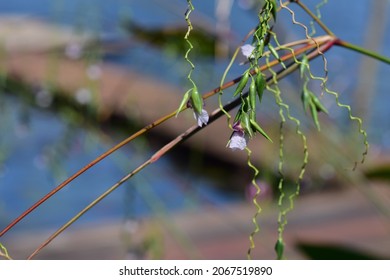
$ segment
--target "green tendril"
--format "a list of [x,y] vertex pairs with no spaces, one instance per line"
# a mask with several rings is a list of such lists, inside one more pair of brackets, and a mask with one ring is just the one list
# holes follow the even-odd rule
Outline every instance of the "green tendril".
[[256,246],[255,245],[254,238],[256,234],[260,231],[260,227],[257,221],[257,217],[261,214],[262,209],[258,202],[257,203],[257,198],[259,197],[261,190],[259,186],[256,181],[257,176],[260,172],[256,166],[251,163],[251,157],[252,151],[248,148],[246,148],[247,154],[247,164],[254,172],[252,183],[256,190],[255,194],[253,197],[252,202],[256,209],[255,213],[252,218],[252,222],[254,226],[254,228],[249,237],[250,242],[250,246],[247,253],[247,258],[250,259],[252,258],[251,255]]
[[[327,87],[328,75],[327,60],[324,54],[320,51],[318,42],[311,37],[306,26],[295,19],[295,13],[289,8],[283,4],[280,0],[280,6],[290,12],[292,19],[293,23],[300,26],[305,30],[306,38],[312,40],[316,44],[319,55],[321,55],[324,65],[324,70],[325,74],[324,77],[321,77],[313,75],[310,69],[310,65],[308,63],[306,67],[311,78],[312,79],[321,81],[321,86],[323,90],[329,94],[333,95],[335,99],[336,105],[340,108],[346,109],[350,120],[358,124],[358,132],[362,135],[364,147],[364,151],[362,153],[362,158],[360,162],[364,163],[369,147],[367,132],[363,128],[363,123],[362,119],[353,115],[352,111],[350,106],[342,103],[339,100],[339,94],[336,92],[331,90]],[[356,169],[358,162],[355,160],[352,170]],[[327,1],[323,1],[325,5]],[[297,61],[294,55],[295,62]],[[319,10],[317,10],[318,15]],[[322,5],[318,6],[321,7]]]
[[190,19],[190,15],[193,10],[194,12],[194,7],[191,0],[187,0],[188,5],[187,9],[185,13],[185,20],[188,26],[187,31],[184,37],[184,39],[188,45],[188,48],[185,54],[184,58],[190,66],[189,72],[187,76],[187,80],[189,81],[192,86],[184,95],[177,111],[176,116],[186,107],[188,102],[191,101],[191,105],[192,105],[195,112],[201,113],[203,107],[203,103],[202,98],[199,93],[196,84],[192,78],[192,74],[195,68],[194,63],[190,60],[189,55],[191,51],[192,51],[194,47],[189,38],[190,34],[193,29],[193,27]]
[[[260,103],[265,85],[265,81],[262,73],[256,70],[258,69],[259,61],[263,55],[265,46],[267,46],[269,42],[268,35],[271,28],[269,23],[272,18],[276,20],[276,2],[273,0],[266,0],[258,15],[259,23],[253,34],[253,41],[254,49],[252,53],[249,57],[250,66],[244,73],[239,84],[238,85],[234,95],[241,94],[242,102],[241,106],[236,116],[236,120],[240,120],[245,129],[245,133],[252,137],[254,132],[252,130],[259,132],[266,138],[271,141],[267,134],[262,130],[256,119],[256,95]],[[247,254],[248,259],[251,259],[251,253],[255,247],[254,236],[260,231],[260,227],[257,221],[257,217],[261,212],[261,208],[256,198],[259,196],[261,191],[256,181],[259,171],[251,162],[251,151],[247,146],[246,148],[248,155],[247,165],[254,171],[254,175],[252,181],[253,186],[256,188],[256,192],[253,198],[253,204],[256,209],[252,219],[254,229],[249,236],[250,244]],[[247,98],[243,98],[242,91],[249,81],[250,80],[249,94]],[[255,77],[249,73],[253,71],[259,76]]]
[[[324,0],[322,1],[316,5],[315,6],[315,11],[318,19],[321,19],[321,10],[322,6],[323,6],[328,3],[328,0]],[[310,21],[311,33],[310,31],[310,36],[314,36],[316,33],[315,25],[315,21],[313,19]]]
[[315,6],[315,9],[318,19],[321,19],[322,17],[321,12],[321,8],[328,3],[328,0],[324,0],[322,1]]
[[[348,116],[351,121],[356,122],[358,126],[358,130],[359,134],[361,134],[363,138],[364,150],[362,153],[362,157],[360,163],[363,164],[368,153],[369,146],[368,137],[366,130],[363,129],[363,122],[361,118],[357,117],[352,114],[352,110],[350,106],[339,101],[339,95],[337,92],[330,90],[327,86],[327,79],[322,77],[314,76],[310,70],[310,65],[311,64],[307,63],[306,67],[311,79],[321,81],[322,86],[326,93],[330,94],[331,95],[335,98],[336,105],[340,108],[347,110]],[[355,161],[352,170],[356,170],[359,161]]]
[[191,68],[187,76],[188,81],[192,84],[195,89],[196,85],[192,78],[192,73],[195,68],[195,66],[191,60],[189,59],[189,55],[193,48],[193,46],[189,38],[190,34],[193,29],[193,27],[190,18],[190,14],[194,11],[194,7],[191,0],[187,0],[188,6],[188,8],[185,14],[185,19],[186,21],[188,26],[187,31],[184,38],[187,44],[188,44],[188,48],[185,54],[185,60],[187,61]]
[[[275,248],[278,259],[283,259],[284,245],[283,236],[285,228],[287,224],[287,214],[294,209],[294,199],[299,195],[301,183],[302,182],[308,161],[308,156],[309,156],[307,144],[307,138],[300,128],[300,121],[291,115],[289,105],[283,102],[280,89],[277,85],[277,75],[270,66],[269,68],[274,81],[274,88],[267,87],[268,90],[274,93],[275,102],[279,107],[279,113],[281,120],[280,127],[279,150],[279,158],[278,171],[280,178],[278,185],[279,194],[278,205],[279,209],[278,220],[278,239]],[[284,183],[285,177],[283,172],[284,156],[284,134],[283,130],[285,122],[286,122],[285,113],[287,114],[287,119],[293,122],[296,127],[295,133],[301,137],[303,149],[303,160],[298,178],[296,182],[296,187],[295,192],[288,196],[289,206],[285,209],[283,202],[286,195],[284,188]],[[266,61],[267,65],[269,65],[269,56],[267,56]]]

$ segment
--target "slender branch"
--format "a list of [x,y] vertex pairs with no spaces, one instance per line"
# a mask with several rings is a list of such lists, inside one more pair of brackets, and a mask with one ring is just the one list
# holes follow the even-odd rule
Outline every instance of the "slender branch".
[[0,237],[2,236],[19,222],[43,203],[67,185],[86,171],[116,151],[144,133],[158,125],[175,116],[176,111],[169,114],[146,126],[138,131],[115,146],[108,150],[86,165],[68,178],[44,196],[30,207],[14,220],[0,232]]
[[375,52],[353,44],[342,40],[341,39],[337,39],[334,44],[354,51],[373,58],[381,61],[385,63],[390,64],[390,58],[388,57],[386,57]]
[[[2,236],[33,211],[43,203],[78,177],[89,169],[122,147],[131,142],[131,141],[145,133],[151,129],[163,123],[173,117],[177,114],[177,110],[174,111],[144,127],[132,135],[110,149],[86,165],[68,178],[48,193],[26,210],[19,216],[15,219],[0,232],[0,237]],[[226,89],[238,83],[242,77],[240,76],[204,94],[202,99],[206,99],[214,95],[222,90]],[[314,47],[314,44],[308,42],[308,44],[298,49],[294,52],[281,57],[281,61],[285,61],[291,59],[295,56],[308,51]],[[277,59],[261,67],[259,71],[263,71],[280,63]],[[320,44],[328,43],[333,37],[321,37]],[[255,70],[250,74],[254,75],[257,74]],[[181,110],[187,109],[186,107]]]
[[[207,126],[199,127],[198,125],[194,125],[186,131],[167,144],[154,154],[146,161],[138,167],[129,173],[108,189],[96,199],[92,202],[76,215],[66,223],[53,234],[32,253],[27,259],[31,259],[40,251],[78,219],[92,208],[103,199],[136,174],[146,167],[152,163],[156,161],[162,156],[172,149],[173,147],[187,139],[193,135],[197,132],[206,127]],[[220,110],[216,110],[210,115],[208,124],[210,124],[224,114]],[[238,98],[225,105],[225,110],[230,110],[237,106],[241,102],[241,98]]]
[[[103,199],[129,179],[146,167],[152,163],[156,162],[157,160],[168,152],[177,145],[189,138],[196,133],[208,126],[201,127],[194,125],[186,131],[167,144],[154,154],[146,161],[138,167],[129,173],[108,189],[101,195],[82,210],[60,228],[39,246],[27,259],[32,259],[37,254],[60,234]],[[224,115],[224,111],[229,111],[241,104],[243,97],[239,97],[223,106],[223,108],[216,109],[210,116],[209,123],[210,124],[220,117]],[[279,80],[291,73],[298,68],[299,64],[294,61],[285,69],[281,69],[275,77]],[[307,55],[309,60],[313,59],[321,53],[325,52],[330,49],[333,44],[332,40],[319,49],[315,49]],[[272,76],[266,79],[269,86],[275,81]],[[248,94],[248,92],[243,95],[244,99]]]

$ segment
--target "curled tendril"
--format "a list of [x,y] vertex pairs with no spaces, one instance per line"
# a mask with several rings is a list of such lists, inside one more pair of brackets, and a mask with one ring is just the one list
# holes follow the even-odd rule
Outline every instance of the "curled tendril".
[[328,0],[324,0],[320,2],[315,6],[316,13],[318,18],[321,19],[322,15],[321,14],[321,8],[328,3]]
[[[280,126],[279,151],[279,159],[278,172],[280,176],[278,187],[280,193],[278,203],[279,210],[278,221],[278,246],[284,246],[283,235],[287,221],[287,215],[294,207],[294,199],[299,195],[301,183],[305,172],[309,154],[307,144],[307,138],[300,128],[300,121],[291,115],[288,104],[284,103],[281,97],[281,93],[279,88],[277,85],[277,80],[276,73],[270,68],[274,82],[274,87],[267,87],[268,90],[274,93],[275,101],[279,108],[279,113],[281,120]],[[296,182],[296,187],[295,192],[288,197],[289,202],[289,206],[286,208],[283,207],[283,202],[285,198],[286,194],[284,190],[284,175],[283,171],[284,157],[284,135],[283,128],[286,121],[285,114],[287,115],[287,119],[295,123],[296,129],[295,133],[301,137],[303,149],[303,160],[298,178]],[[278,259],[283,259],[283,250],[277,250]],[[267,56],[266,61],[269,65],[269,56]]]
[[194,7],[191,0],[187,0],[188,6],[187,10],[185,13],[185,19],[187,23],[188,26],[187,31],[184,38],[187,44],[188,44],[188,48],[185,54],[185,60],[187,61],[191,68],[187,76],[187,78],[193,86],[195,89],[196,85],[192,78],[192,73],[195,68],[195,66],[191,60],[189,59],[189,55],[193,48],[193,46],[189,38],[190,34],[193,29],[193,27],[190,19],[190,15],[193,10],[194,12]]
[[[275,2],[270,0],[266,0],[264,5],[259,14],[259,24],[256,29],[253,36],[255,43],[254,55],[255,59],[250,61],[250,67],[248,70],[257,68],[260,60],[264,53],[264,47],[269,43],[266,41],[269,41],[267,37],[271,28],[269,25],[269,22],[273,16],[275,21],[276,13],[276,6]],[[254,172],[252,183],[256,189],[255,197],[254,195],[253,200],[253,205],[255,206],[256,210],[255,214],[253,215],[252,222],[254,226],[253,230],[249,236],[250,244],[247,255],[248,259],[251,259],[251,255],[252,251],[255,247],[254,236],[260,231],[260,227],[257,221],[257,217],[261,212],[261,208],[257,201],[257,198],[260,194],[261,190],[256,181],[259,171],[251,162],[250,155],[251,157],[251,151],[247,148],[248,155],[248,159],[247,164]],[[252,109],[255,113],[256,109],[256,104],[254,104]],[[262,73],[258,73],[257,75],[262,75]],[[255,79],[252,76],[251,79]],[[256,122],[255,118],[253,121]]]
[[[300,26],[305,30],[306,38],[312,40],[316,43],[318,51],[322,58],[324,65],[324,70],[325,74],[324,77],[315,76],[311,73],[309,62],[306,67],[312,80],[320,80],[322,89],[327,93],[334,96],[336,104],[339,107],[347,110],[349,119],[357,123],[358,125],[358,132],[363,136],[364,151],[362,152],[362,156],[361,163],[364,163],[368,150],[369,146],[367,132],[363,128],[363,123],[362,119],[353,115],[351,108],[349,105],[341,103],[339,100],[339,94],[336,92],[329,89],[327,85],[328,77],[327,59],[324,54],[320,51],[318,42],[313,39],[310,35],[307,26],[306,26],[300,22],[296,21],[294,11],[282,3],[282,1],[280,0],[280,5],[282,9],[286,9],[291,14],[293,23]],[[316,6],[317,10],[317,15],[319,12],[319,8],[324,5],[328,1],[324,1]],[[355,170],[357,166],[358,162],[356,160],[352,169]],[[294,58],[297,62],[295,55]]]
[[250,242],[250,246],[248,250],[247,255],[248,259],[251,259],[251,255],[252,251],[255,247],[254,236],[260,231],[260,227],[257,221],[257,216],[261,213],[262,209],[258,202],[257,203],[257,198],[259,197],[261,190],[259,186],[256,182],[256,179],[260,172],[256,166],[252,164],[251,159],[251,155],[252,151],[248,148],[246,148],[247,154],[247,164],[254,172],[252,183],[256,190],[255,194],[253,197],[252,202],[256,209],[255,213],[252,218],[252,222],[254,226],[254,228],[249,237]]
[[[326,5],[328,2],[328,0],[324,0],[315,5],[316,16],[317,14],[318,19],[321,19],[321,10],[322,6]],[[310,36],[314,36],[316,34],[315,21],[312,19],[310,22],[310,27],[311,29]]]

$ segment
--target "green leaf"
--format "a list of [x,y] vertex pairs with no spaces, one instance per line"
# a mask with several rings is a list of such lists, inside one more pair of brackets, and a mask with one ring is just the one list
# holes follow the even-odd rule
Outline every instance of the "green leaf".
[[312,116],[314,122],[318,130],[319,132],[320,130],[320,126],[318,118],[317,108],[313,101],[311,100],[310,99],[310,103],[309,103]]
[[328,113],[327,109],[324,107],[316,95],[307,88],[307,81],[306,81],[303,87],[302,91],[301,98],[305,112],[306,113],[309,108],[314,122],[318,130],[320,131],[320,126],[318,118],[318,112],[323,112]]
[[311,98],[314,104],[316,105],[317,111],[320,111],[325,113],[328,114],[328,111],[327,110],[320,101],[319,99],[314,93],[310,92],[311,94]]
[[255,120],[251,119],[250,122],[254,130],[258,131],[261,134],[272,143],[274,142],[272,140],[266,133],[259,125]]
[[177,111],[176,116],[177,118],[177,115],[181,112],[184,107],[186,107],[188,101],[190,97],[190,93],[192,89],[191,89],[187,91],[184,95],[179,107]]
[[233,97],[234,97],[242,92],[246,85],[249,78],[249,70],[247,70],[242,76],[242,77],[239,83],[238,84],[238,85],[234,94],[233,93]]
[[274,20],[275,21],[276,21],[277,7],[276,0],[270,0],[269,2],[271,5],[271,12],[273,16]]
[[243,113],[240,120],[242,126],[246,133],[251,137],[253,137],[253,131],[251,125],[251,121],[248,114],[247,113]]
[[243,110],[238,110],[238,111],[235,117],[234,122],[234,123],[240,120],[241,119],[242,111]]
[[261,103],[263,94],[266,86],[266,81],[264,75],[260,72],[259,72],[256,77],[256,89],[258,96],[260,104]]

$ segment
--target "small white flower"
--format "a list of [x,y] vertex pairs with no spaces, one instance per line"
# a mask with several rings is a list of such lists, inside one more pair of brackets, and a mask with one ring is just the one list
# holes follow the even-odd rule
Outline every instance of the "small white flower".
[[202,127],[203,125],[207,125],[207,124],[209,120],[209,116],[206,110],[202,109],[202,110],[201,114],[198,114],[194,109],[194,117],[197,121],[199,127]]
[[247,140],[244,133],[243,132],[235,131],[232,135],[228,144],[228,147],[232,149],[233,150],[238,150],[236,149],[243,150],[246,148],[247,144]]
[[228,147],[232,149],[233,150],[238,150],[236,149],[243,150],[246,148],[248,140],[248,136],[246,134],[244,129],[241,125],[240,121],[233,123],[233,132],[228,143]]
[[253,52],[255,48],[254,46],[253,48],[253,46],[249,44],[244,44],[246,45],[241,46],[241,52],[243,56],[245,56],[246,59],[250,59],[253,58]]

